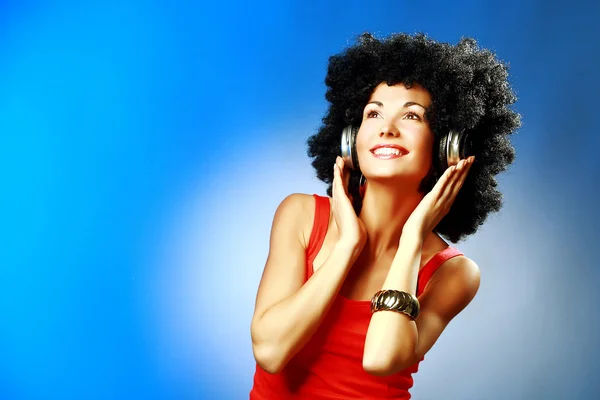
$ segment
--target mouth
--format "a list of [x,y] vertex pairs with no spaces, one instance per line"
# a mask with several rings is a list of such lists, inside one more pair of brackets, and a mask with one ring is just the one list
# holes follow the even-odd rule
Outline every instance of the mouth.
[[370,151],[376,158],[381,159],[393,159],[401,157],[409,153],[406,149],[400,146],[392,144],[378,145],[373,147]]

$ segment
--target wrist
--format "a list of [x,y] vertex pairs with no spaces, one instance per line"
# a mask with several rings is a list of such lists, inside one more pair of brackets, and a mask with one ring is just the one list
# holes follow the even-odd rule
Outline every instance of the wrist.
[[399,248],[411,248],[417,250],[421,250],[422,246],[424,242],[425,235],[419,230],[403,230],[401,235],[399,244]]

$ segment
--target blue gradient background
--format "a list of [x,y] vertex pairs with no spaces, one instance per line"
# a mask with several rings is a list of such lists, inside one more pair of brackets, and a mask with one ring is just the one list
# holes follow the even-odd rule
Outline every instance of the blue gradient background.
[[251,387],[254,367],[249,330],[255,294],[267,253],[270,224],[277,204],[290,192],[324,193],[325,186],[313,177],[304,142],[315,131],[325,110],[324,82],[327,60],[365,30],[381,34],[422,31],[437,39],[454,43],[462,36],[472,36],[511,64],[511,80],[521,98],[516,107],[523,115],[524,126],[513,139],[519,154],[513,167],[499,178],[506,205],[474,236],[458,246],[482,268],[482,286],[474,302],[448,327],[415,376],[414,399],[599,399],[599,270],[596,265],[599,187],[599,121],[595,116],[600,83],[597,75],[600,52],[599,6],[589,2],[528,1],[476,2],[351,2],[147,2],[5,1],[0,3],[0,230],[0,399],[245,399]]

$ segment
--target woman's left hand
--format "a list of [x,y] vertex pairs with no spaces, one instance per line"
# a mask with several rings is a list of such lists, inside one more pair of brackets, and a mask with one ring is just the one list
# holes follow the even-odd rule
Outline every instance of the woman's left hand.
[[437,182],[430,192],[426,194],[419,204],[411,214],[404,226],[402,236],[409,235],[415,235],[422,242],[430,231],[431,232],[449,211],[458,193],[461,188],[472,165],[474,160],[474,155],[466,159],[462,160],[456,165],[448,168]]

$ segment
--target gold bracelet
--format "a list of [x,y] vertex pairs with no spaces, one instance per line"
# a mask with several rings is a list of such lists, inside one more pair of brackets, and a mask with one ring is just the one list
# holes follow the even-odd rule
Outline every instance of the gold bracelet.
[[420,305],[417,298],[413,295],[404,291],[392,290],[379,290],[373,297],[371,301],[371,312],[384,311],[392,311],[404,313],[409,316],[414,320],[417,318],[420,312]]

